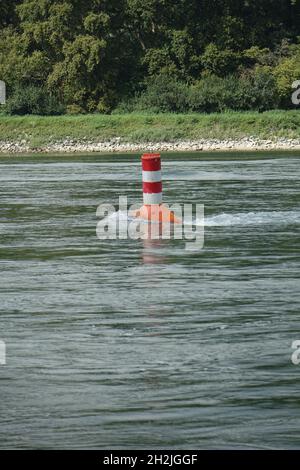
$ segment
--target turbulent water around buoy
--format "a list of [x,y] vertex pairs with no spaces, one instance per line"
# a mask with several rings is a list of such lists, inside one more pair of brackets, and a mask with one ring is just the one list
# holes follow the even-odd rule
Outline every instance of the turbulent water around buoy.
[[0,256],[1,272],[0,295],[0,341],[6,342],[6,365],[0,365],[1,395],[0,448],[31,448],[299,448],[299,366],[292,363],[292,342],[300,339],[299,256],[300,234],[300,154],[257,154],[179,155],[163,156],[163,197],[166,204],[204,204],[205,247],[197,253],[186,250],[184,240],[99,240],[96,235],[97,207],[104,202],[114,205],[117,211],[108,217],[126,223],[133,220],[118,208],[119,196],[127,196],[129,204],[142,202],[140,159],[136,156],[13,157],[0,159]]
[[[202,220],[198,220],[194,218],[189,223],[190,225],[201,226],[231,226],[238,225],[243,226],[260,224],[267,225],[273,224],[277,225],[299,223],[300,219],[300,210],[295,210],[293,211],[278,211],[244,212],[232,214],[226,213],[222,213],[212,216],[207,217]],[[125,226],[127,222],[134,222],[136,219],[132,217],[125,211],[117,211],[103,219],[103,222],[109,223],[114,220],[117,222],[118,226]],[[150,223],[142,219],[138,219],[143,223]]]

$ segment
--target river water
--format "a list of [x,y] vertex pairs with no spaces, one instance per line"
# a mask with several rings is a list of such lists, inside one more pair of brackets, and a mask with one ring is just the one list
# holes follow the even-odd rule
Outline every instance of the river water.
[[89,156],[1,158],[0,163],[0,280],[0,340],[6,344],[6,365],[0,365],[0,447],[25,449],[84,448],[112,449],[155,448],[199,449],[234,448],[296,448],[300,446],[300,366],[292,363],[292,342],[300,339],[299,262],[300,229],[300,154],[191,154],[163,156],[164,202],[205,204],[205,244],[198,252],[186,250],[184,240],[162,240],[150,246],[143,240],[99,240],[96,235],[96,208],[102,202],[117,204],[119,196],[127,196],[130,202],[141,201],[140,164],[138,156]]

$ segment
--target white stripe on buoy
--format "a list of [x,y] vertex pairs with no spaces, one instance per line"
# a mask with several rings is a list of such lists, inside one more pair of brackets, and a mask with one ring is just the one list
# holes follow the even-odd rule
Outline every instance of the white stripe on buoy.
[[162,202],[162,194],[161,192],[159,193],[144,193],[143,196],[143,201],[144,205],[150,205],[161,204]]
[[161,170],[157,170],[159,171],[143,171],[142,174],[143,182],[160,182],[161,180]]

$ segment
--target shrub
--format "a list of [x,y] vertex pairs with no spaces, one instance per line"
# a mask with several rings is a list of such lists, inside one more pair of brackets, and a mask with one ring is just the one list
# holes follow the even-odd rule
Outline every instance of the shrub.
[[273,71],[274,78],[275,78],[280,98],[280,102],[281,106],[286,107],[291,107],[292,105],[291,101],[292,87],[293,82],[300,79],[300,45],[295,45],[290,47],[293,52],[293,56],[282,59]]
[[201,63],[204,69],[212,74],[220,76],[224,76],[229,74],[235,72],[238,66],[240,59],[240,54],[233,51],[229,49],[221,49],[217,46],[211,42],[206,48],[201,58]]
[[212,112],[219,112],[228,108],[228,102],[232,97],[232,93],[226,86],[229,81],[228,79],[223,79],[214,75],[210,75],[203,78],[191,87],[189,95],[189,107],[190,111],[211,113]]
[[252,46],[252,47],[243,51],[242,56],[243,62],[246,66],[250,67],[256,65],[256,64],[265,65],[273,65],[276,61],[276,55],[267,48],[261,48],[257,46]]
[[189,107],[191,111],[202,112],[219,112],[227,110],[254,110],[262,111],[275,108],[278,103],[278,95],[275,81],[270,71],[263,68],[250,71],[239,77],[232,75],[225,78],[221,78],[214,75],[206,76],[196,83],[191,89],[189,96]]
[[30,114],[45,115],[56,115],[63,114],[65,108],[58,101],[56,97],[47,93],[47,91],[42,87],[31,85],[22,86],[18,85],[14,90],[12,94],[8,99],[5,108],[6,113],[11,115],[15,114],[20,115]]
[[75,104],[71,104],[66,107],[66,114],[73,115],[85,114],[85,112],[83,108],[78,105]]
[[173,78],[168,75],[163,74],[153,78],[148,83],[146,90],[139,95],[136,100],[136,110],[150,110],[154,112],[174,112],[183,113],[188,111],[189,107],[188,101],[189,89],[188,85]]
[[[138,98],[139,97],[136,96],[132,97],[128,97],[122,100],[112,112],[112,114],[124,114],[131,113],[137,110],[138,108]],[[150,112],[150,109],[146,111]]]
[[271,68],[266,66],[259,66],[247,73],[245,77],[241,77],[240,81],[241,99],[239,105],[239,110],[253,110],[264,111],[273,109],[278,107],[279,101],[278,89]]

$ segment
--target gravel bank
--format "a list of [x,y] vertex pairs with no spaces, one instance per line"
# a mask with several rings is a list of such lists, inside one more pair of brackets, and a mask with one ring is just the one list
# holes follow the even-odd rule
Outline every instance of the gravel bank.
[[104,142],[66,140],[50,143],[46,146],[31,148],[26,141],[14,142],[6,142],[0,141],[0,153],[5,154],[48,153],[90,153],[94,152],[103,153],[131,153],[143,151],[163,152],[204,151],[215,151],[219,150],[223,151],[238,150],[242,151],[257,150],[291,150],[295,149],[300,150],[300,139],[289,139],[281,138],[270,140],[263,140],[252,137],[247,137],[237,140],[228,140],[206,139],[195,141],[158,142],[136,143],[129,143],[117,138]]

